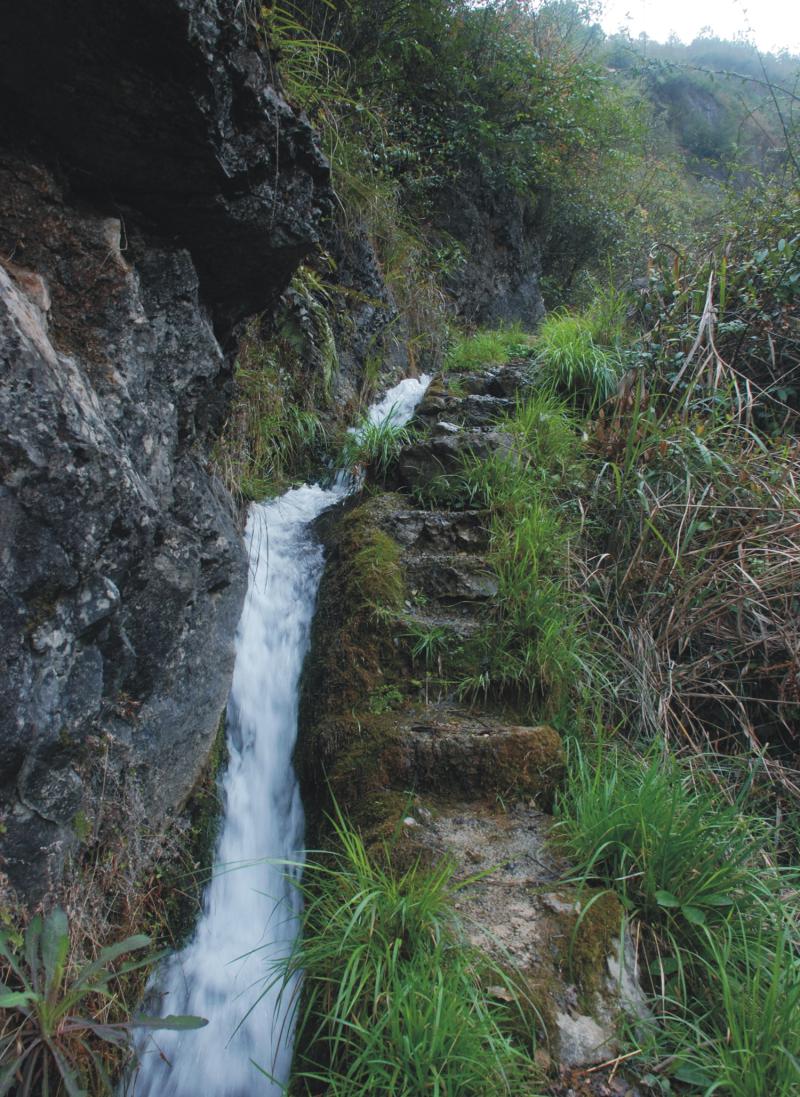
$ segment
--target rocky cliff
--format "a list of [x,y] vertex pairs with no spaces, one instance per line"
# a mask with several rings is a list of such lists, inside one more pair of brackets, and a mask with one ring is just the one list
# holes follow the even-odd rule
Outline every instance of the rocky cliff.
[[308,123],[288,105],[275,85],[269,58],[250,45],[244,4],[235,0],[39,1],[9,8],[0,25],[0,90],[4,105],[0,144],[0,603],[0,795],[2,799],[2,869],[13,886],[30,898],[42,894],[58,878],[79,830],[97,822],[110,801],[121,824],[135,815],[155,826],[186,799],[205,758],[228,693],[233,636],[244,592],[245,564],[231,501],[208,467],[208,449],[225,415],[231,362],[225,352],[238,320],[277,301],[301,258],[311,250],[330,199],[326,167]]

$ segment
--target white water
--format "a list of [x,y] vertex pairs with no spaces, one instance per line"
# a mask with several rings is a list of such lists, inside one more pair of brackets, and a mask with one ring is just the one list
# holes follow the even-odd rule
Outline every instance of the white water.
[[[139,1043],[140,1069],[133,1088],[136,1097],[274,1097],[283,1093],[291,1065],[294,989],[272,985],[277,963],[289,954],[299,929],[299,898],[285,863],[301,864],[303,844],[303,809],[291,760],[297,732],[298,687],[323,565],[323,552],[309,528],[315,518],[351,490],[342,476],[333,487],[305,486],[291,490],[274,502],[251,506],[245,537],[250,563],[248,591],[236,638],[236,656],[228,713],[229,761],[223,781],[224,817],[215,855],[215,868],[195,935],[187,947],[164,964],[157,979],[162,1014],[196,1014],[210,1019],[207,1028],[187,1033],[157,1032]],[[368,412],[369,422],[402,425],[410,419],[431,378],[402,380]],[[276,1078],[273,1084],[255,1069],[253,1061]]]

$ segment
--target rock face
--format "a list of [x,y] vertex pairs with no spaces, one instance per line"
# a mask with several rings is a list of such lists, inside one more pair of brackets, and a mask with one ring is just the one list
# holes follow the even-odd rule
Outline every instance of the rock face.
[[220,346],[237,319],[278,299],[299,259],[314,245],[320,213],[328,206],[327,171],[309,127],[272,87],[268,60],[249,47],[237,0],[77,0],[17,5],[0,23],[0,91],[5,101],[0,151],[0,560],[0,732],[1,868],[21,894],[34,899],[56,882],[77,834],[113,799],[121,825],[156,827],[186,799],[204,762],[228,694],[234,632],[245,587],[245,562],[232,505],[207,464],[214,435],[225,416],[230,364]]
[[109,209],[129,207],[147,214],[160,231],[180,240],[190,252],[215,317],[225,323],[263,308],[279,296],[316,234],[320,211],[330,208],[327,167],[307,122],[296,114],[275,89],[269,60],[247,46],[247,3],[234,0],[126,0],[111,5],[99,0],[39,0],[4,11],[0,34],[0,80],[6,117],[24,134],[35,131],[81,188]]
[[449,286],[458,312],[470,323],[490,327],[519,321],[526,330],[534,329],[545,312],[540,288],[541,262],[537,229],[531,212],[523,200],[511,191],[497,193],[481,186],[478,181],[460,180],[459,190],[442,193],[437,204],[437,227],[448,233],[464,247],[464,261],[449,279]]

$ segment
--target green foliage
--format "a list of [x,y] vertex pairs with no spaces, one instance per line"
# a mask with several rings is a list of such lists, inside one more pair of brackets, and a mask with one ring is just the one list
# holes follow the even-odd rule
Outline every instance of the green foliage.
[[464,371],[487,368],[503,365],[513,357],[530,355],[530,338],[522,329],[520,325],[516,324],[506,328],[496,329],[483,329],[471,334],[458,336],[451,344],[445,357],[444,368],[448,371]]
[[407,622],[407,631],[404,637],[410,641],[412,660],[422,660],[426,669],[430,670],[435,667],[440,675],[443,673],[443,663],[446,657],[457,658],[461,653],[461,642],[449,627],[436,625],[425,626],[411,620]]
[[487,510],[491,537],[488,560],[499,588],[492,614],[480,632],[465,644],[460,692],[465,695],[492,692],[513,697],[528,711],[543,706],[551,712],[563,704],[572,688],[591,672],[578,626],[580,613],[566,580],[571,529],[558,494],[580,471],[580,440],[575,423],[563,405],[551,395],[538,393],[519,404],[515,414],[501,425],[515,440],[511,452],[498,451],[485,458],[467,458],[462,474],[445,477],[432,489],[436,499]]
[[796,184],[779,186],[765,181],[742,196],[731,194],[713,230],[696,241],[691,254],[663,257],[652,267],[649,287],[642,303],[641,317],[648,330],[643,359],[668,382],[671,391],[690,399],[695,407],[708,412],[727,405],[728,387],[735,388],[739,415],[756,413],[761,425],[774,429],[785,424],[787,411],[800,408],[800,335],[793,320],[800,298],[800,193]]
[[411,442],[411,433],[408,428],[395,424],[390,417],[379,423],[374,423],[365,418],[359,426],[348,431],[337,462],[339,467],[357,472],[367,469],[378,479],[384,478],[399,454],[403,446]]
[[790,1096],[800,1080],[800,956],[782,905],[798,885],[797,871],[777,869],[765,854],[771,836],[764,823],[746,816],[743,799],[730,803],[710,777],[714,770],[696,762],[691,768],[678,762],[662,744],[641,758],[623,744],[612,744],[601,738],[591,747],[570,744],[567,787],[557,798],[557,832],[585,880],[599,879],[616,890],[631,913],[645,920],[650,933],[650,987],[657,1013],[636,1037],[649,1059],[666,1062],[669,1076],[711,1092],[740,1097]]
[[570,415],[564,403],[550,393],[538,389],[518,401],[514,414],[500,424],[502,430],[510,432],[525,455],[529,468],[537,473],[542,479],[557,482],[568,475],[574,475],[580,464],[582,445],[578,424]]
[[[503,971],[466,944],[453,913],[453,895],[465,882],[457,883],[447,862],[431,869],[416,863],[404,871],[394,868],[390,847],[379,861],[368,853],[360,837],[339,817],[333,821],[337,853],[326,860],[306,863],[302,888],[305,901],[303,931],[294,954],[287,961],[285,978],[302,975],[305,990],[299,1013],[295,1080],[299,1093],[366,1094],[417,1097],[435,1092],[443,1097],[525,1093],[536,1077],[531,1052],[514,1044],[509,1029],[526,1029],[524,1007]],[[488,984],[500,984],[507,1002],[493,1001]]]
[[535,342],[535,359],[541,381],[558,393],[571,399],[577,407],[588,413],[596,411],[614,392],[620,380],[624,366],[625,340],[624,316],[595,305],[584,312],[559,311],[549,314],[540,325]]
[[47,916],[34,915],[25,932],[22,947],[15,945],[8,933],[0,933],[0,953],[9,983],[0,984],[0,1007],[9,1018],[0,1037],[0,1096],[12,1091],[19,1097],[85,1097],[91,1084],[93,1093],[114,1093],[106,1062],[109,1052],[127,1051],[131,1027],[186,1030],[200,1028],[208,1022],[200,1018],[190,1016],[155,1018],[141,1015],[119,1021],[108,1017],[108,1009],[117,999],[110,987],[112,981],[141,968],[151,966],[159,958],[152,955],[118,964],[121,957],[150,947],[150,938],[136,935],[100,950],[95,960],[78,967],[70,962],[70,940],[67,916],[57,907]]
[[[286,482],[306,472],[324,448],[326,433],[319,410],[325,403],[332,372],[330,331],[322,309],[310,309],[308,294],[305,298],[318,339],[309,341],[308,331],[294,324],[291,312],[284,315],[277,331],[267,334],[262,331],[258,320],[252,321],[240,345],[234,378],[235,394],[230,413],[214,452],[215,466],[232,493],[247,500],[264,498],[285,486]],[[305,375],[309,363],[314,372],[310,378]]]
[[403,701],[403,694],[398,687],[391,685],[383,685],[371,691],[367,700],[368,711],[374,715],[382,715],[397,708]]
[[793,1097],[800,1084],[800,964],[791,929],[760,927],[738,916],[713,933],[706,932],[703,948],[697,953],[697,989],[699,1010],[687,1010],[676,1000],[666,1002],[660,1030],[653,1030],[653,1054],[658,1056],[666,1050],[672,1054],[674,1078],[733,1097]]
[[593,749],[571,743],[567,790],[557,798],[558,830],[579,872],[617,887],[631,909],[654,923],[662,923],[679,936],[725,916],[734,904],[743,909],[770,894],[765,877],[760,880],[756,867],[761,838],[747,824],[736,805],[725,804],[715,792],[678,763],[662,748],[653,747],[646,758],[640,758],[628,749],[599,740]]

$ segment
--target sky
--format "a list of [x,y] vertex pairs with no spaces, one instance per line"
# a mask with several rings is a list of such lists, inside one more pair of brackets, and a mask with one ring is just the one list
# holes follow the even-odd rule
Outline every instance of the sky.
[[776,52],[784,48],[795,54],[800,54],[800,0],[605,0],[604,11],[599,21],[608,34],[623,28],[635,39],[642,31],[650,38],[663,42],[674,32],[678,38],[687,43],[697,36],[704,27],[711,27],[716,36],[731,39],[744,34],[762,50]]

